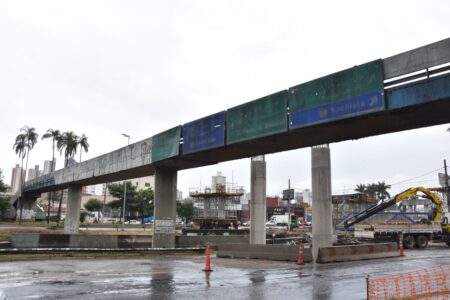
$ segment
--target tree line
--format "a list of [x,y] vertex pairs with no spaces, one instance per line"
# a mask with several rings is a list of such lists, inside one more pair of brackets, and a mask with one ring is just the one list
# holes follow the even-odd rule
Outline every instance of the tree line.
[[[138,216],[141,220],[144,224],[144,218],[150,216],[154,216],[154,192],[152,188],[148,188],[139,190],[129,182],[126,182],[127,187],[126,196],[126,210],[125,215],[129,215]],[[122,217],[123,212],[122,210],[124,191],[124,184],[120,183],[108,184],[109,193],[116,199],[105,204],[113,210],[113,214],[117,217]],[[186,223],[192,220],[194,208],[192,201],[177,201],[176,206],[177,215],[185,221]],[[84,205],[85,209],[90,212],[102,211],[104,204],[99,200],[91,197]]]
[[[59,130],[54,130],[50,128],[42,137],[42,140],[47,139],[52,139],[52,159],[50,168],[53,172],[55,169],[55,148],[60,151],[60,155],[64,155],[64,167],[67,167],[70,158],[73,158],[77,152],[78,148],[80,149],[80,163],[82,156],[82,152],[88,152],[89,146],[87,135],[83,134],[80,136],[76,135],[73,131],[62,132]],[[28,170],[28,165],[29,155],[31,151],[38,142],[39,135],[34,127],[24,126],[16,137],[13,147],[14,150],[21,160],[21,167],[22,171],[20,175],[20,191],[22,191],[22,187],[25,180],[23,173]],[[47,222],[49,222],[51,201],[55,194],[56,193],[50,193],[49,197]],[[22,217],[22,212],[23,200],[20,196],[18,206],[20,207],[19,224],[21,223]],[[58,214],[58,225],[61,213],[61,205],[63,198],[63,193],[61,193],[59,201]],[[25,160],[25,169],[23,168],[24,158]]]
[[361,193],[368,194],[374,199],[382,200],[389,199],[390,198],[390,194],[387,190],[391,188],[391,186],[386,184],[384,181],[380,181],[376,183],[366,184],[359,184],[356,186],[355,191]]

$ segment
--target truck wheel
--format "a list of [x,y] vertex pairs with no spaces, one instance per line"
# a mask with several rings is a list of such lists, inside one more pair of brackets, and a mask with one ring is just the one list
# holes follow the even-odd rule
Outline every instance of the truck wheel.
[[403,240],[403,242],[404,248],[409,249],[413,249],[415,246],[415,241],[414,237],[410,235],[406,235]]
[[426,248],[428,244],[428,240],[426,236],[424,235],[419,235],[415,237],[416,247],[420,249],[425,248]]

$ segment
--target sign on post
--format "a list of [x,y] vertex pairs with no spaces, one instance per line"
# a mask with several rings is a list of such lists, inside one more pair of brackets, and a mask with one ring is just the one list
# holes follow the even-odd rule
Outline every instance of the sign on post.
[[175,234],[175,224],[174,220],[155,220],[155,233],[160,234]]
[[450,186],[450,179],[448,175],[447,177],[447,183],[446,181],[446,177],[445,179],[446,175],[443,173],[438,173],[439,179],[439,184],[443,187],[445,187]]
[[283,190],[283,200],[289,200],[294,199],[294,189],[286,189],[288,190]]

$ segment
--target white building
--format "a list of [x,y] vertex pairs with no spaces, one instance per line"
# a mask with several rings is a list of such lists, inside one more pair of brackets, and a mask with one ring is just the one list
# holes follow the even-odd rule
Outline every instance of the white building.
[[52,167],[52,161],[50,160],[45,160],[44,162],[43,175],[48,174],[55,170],[56,164],[56,157],[55,159],[55,165],[52,171],[51,165]]
[[11,182],[11,190],[14,194],[15,193],[19,190],[20,186],[21,178],[21,171],[24,179],[26,174],[24,173],[26,172],[22,172],[22,168],[18,165],[20,164],[16,164],[16,166],[12,169]]

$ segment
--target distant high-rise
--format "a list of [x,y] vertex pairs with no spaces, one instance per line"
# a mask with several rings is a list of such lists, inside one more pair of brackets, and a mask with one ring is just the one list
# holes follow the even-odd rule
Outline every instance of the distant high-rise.
[[43,175],[48,174],[55,170],[56,162],[56,157],[55,160],[55,167],[54,165],[52,169],[51,167],[52,165],[52,161],[50,160],[45,160],[44,162]]
[[36,178],[40,176],[40,174],[39,165],[35,165],[35,167],[33,168],[28,169],[28,175],[26,181],[31,180]]
[[15,168],[12,169],[11,184],[11,190],[14,194],[15,193],[19,190],[20,186],[21,177],[21,173],[22,171],[22,175],[25,176],[25,173],[19,165],[20,164],[16,164]]

